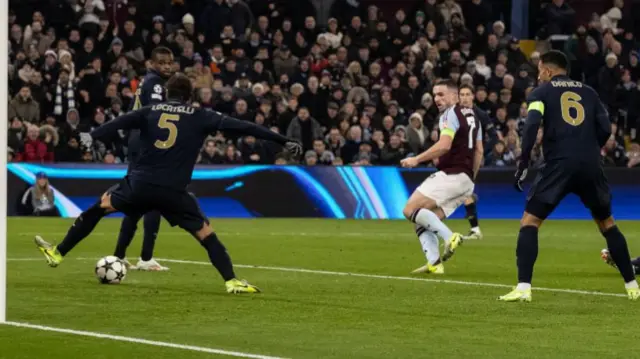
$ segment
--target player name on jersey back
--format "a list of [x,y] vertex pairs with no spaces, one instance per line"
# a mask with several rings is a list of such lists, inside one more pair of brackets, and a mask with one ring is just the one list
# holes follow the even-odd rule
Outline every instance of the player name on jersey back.
[[195,108],[188,106],[180,105],[182,106],[174,106],[169,104],[163,103],[161,104],[157,104],[152,106],[152,110],[154,111],[158,111],[175,113],[192,114],[195,112]]
[[583,84],[582,83],[578,81],[559,80],[555,80],[550,82],[553,87],[570,88],[574,88],[574,87],[578,88],[582,88]]

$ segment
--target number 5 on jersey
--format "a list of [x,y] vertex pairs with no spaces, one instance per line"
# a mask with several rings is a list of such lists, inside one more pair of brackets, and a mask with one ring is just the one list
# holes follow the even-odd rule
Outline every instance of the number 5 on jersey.
[[169,131],[167,139],[163,141],[157,139],[154,144],[156,148],[163,149],[168,149],[174,146],[178,134],[178,130],[174,122],[181,120],[178,114],[172,114],[164,113],[159,117],[158,127]]

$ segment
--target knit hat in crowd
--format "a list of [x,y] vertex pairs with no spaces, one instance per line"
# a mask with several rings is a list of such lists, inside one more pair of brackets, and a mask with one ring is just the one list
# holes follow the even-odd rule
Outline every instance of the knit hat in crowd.
[[50,49],[45,52],[45,57],[48,56],[53,56],[56,60],[58,59],[58,55],[56,54],[54,50],[53,50]]
[[182,18],[182,24],[195,24],[195,22],[194,18],[191,14],[187,13]]
[[121,45],[121,46],[123,45],[123,41],[120,38],[116,37],[112,40],[111,45],[112,46],[117,45]]

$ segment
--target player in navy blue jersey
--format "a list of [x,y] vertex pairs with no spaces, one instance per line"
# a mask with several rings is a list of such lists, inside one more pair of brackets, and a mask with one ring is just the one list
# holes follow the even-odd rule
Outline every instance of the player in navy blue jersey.
[[[165,47],[156,47],[151,54],[151,67],[138,86],[131,110],[134,111],[148,105],[160,103],[166,100],[164,83],[171,75],[171,67],[174,61],[172,51]],[[139,261],[134,267],[125,262],[130,269],[134,269],[150,271],[157,271],[168,270],[168,268],[161,265],[153,258],[154,248],[160,225],[161,219],[160,213],[156,211],[151,211],[143,215],[143,224],[144,230],[142,250]],[[126,215],[122,221],[117,244],[114,255],[121,259],[125,260],[126,250],[134,238],[140,217]],[[130,165],[129,170],[139,155],[140,149],[140,130],[133,129],[129,131],[127,159]]]
[[516,174],[515,186],[520,192],[528,170],[530,155],[535,143],[539,127],[543,125],[542,145],[545,163],[539,172],[529,192],[518,238],[517,249],[518,284],[513,291],[498,298],[503,301],[531,301],[531,283],[534,265],[538,254],[538,229],[567,194],[575,193],[591,212],[593,218],[606,240],[611,259],[622,274],[629,300],[639,300],[640,293],[631,262],[626,240],[616,225],[611,212],[611,193],[601,164],[600,151],[611,134],[611,125],[608,114],[596,91],[581,82],[572,80],[567,74],[568,60],[562,52],[550,51],[542,56],[538,66],[541,85],[532,92],[528,99],[528,115],[524,127],[522,146],[522,155]]
[[94,138],[99,138],[121,130],[140,129],[140,153],[136,161],[132,164],[129,172],[121,182],[107,191],[97,202],[78,217],[61,243],[55,247],[36,235],[35,241],[51,267],[58,266],[66,255],[84,238],[88,236],[103,217],[109,213],[121,212],[133,217],[156,210],[173,226],[179,226],[193,235],[207,251],[210,259],[225,281],[227,293],[255,293],[259,291],[256,287],[236,278],[231,261],[224,247],[202,213],[196,198],[187,192],[186,188],[190,182],[193,170],[202,144],[207,136],[218,131],[229,131],[279,143],[296,156],[301,154],[303,148],[300,144],[270,130],[246,121],[241,121],[216,112],[193,107],[187,104],[193,91],[190,79],[181,74],[175,74],[167,83],[168,101],[146,107],[122,116],[95,129],[90,136]]

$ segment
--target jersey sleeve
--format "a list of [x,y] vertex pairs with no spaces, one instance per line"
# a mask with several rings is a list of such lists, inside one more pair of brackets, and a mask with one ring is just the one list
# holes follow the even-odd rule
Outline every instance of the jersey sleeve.
[[596,110],[595,114],[596,118],[596,133],[598,141],[599,146],[602,147],[604,146],[611,134],[611,124],[608,112],[605,106],[600,99],[596,98]]
[[460,123],[459,122],[458,117],[453,109],[449,109],[441,116],[439,125],[440,129],[440,136],[444,135],[448,136],[452,139],[454,138],[456,133],[460,127]]
[[545,109],[544,98],[544,94],[545,90],[544,85],[537,88],[529,94],[527,98],[528,112],[535,111],[540,112],[540,115],[544,115]]
[[283,145],[290,141],[289,139],[265,127],[247,121],[243,121],[214,111],[203,111],[202,113],[207,117],[205,124],[205,130],[210,133],[216,131],[233,131],[237,133],[275,142]]
[[216,111],[210,110],[199,110],[200,116],[204,117],[204,121],[201,122],[204,124],[204,131],[208,133],[214,133],[220,130],[220,126],[222,119],[225,115],[222,114]]
[[483,139],[483,132],[482,127],[481,125],[478,129],[476,137],[476,141],[482,141]]
[[104,124],[92,131],[90,134],[92,138],[99,138],[109,134],[115,133],[118,130],[123,130],[140,129],[145,121],[146,115],[148,112],[148,108],[142,108],[142,109],[130,112]]
[[539,87],[531,93],[527,99],[528,107],[528,111],[527,118],[524,125],[521,144],[522,153],[521,156],[521,163],[524,167],[528,167],[531,152],[535,144],[538,130],[542,124],[545,107],[543,99],[544,87]]
[[146,96],[148,101],[145,105],[150,105],[163,102],[166,100],[166,91],[164,86],[160,78],[155,78],[146,86],[147,93]]

